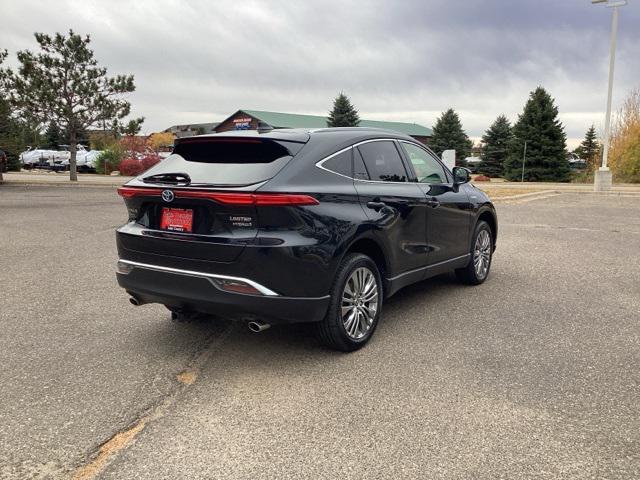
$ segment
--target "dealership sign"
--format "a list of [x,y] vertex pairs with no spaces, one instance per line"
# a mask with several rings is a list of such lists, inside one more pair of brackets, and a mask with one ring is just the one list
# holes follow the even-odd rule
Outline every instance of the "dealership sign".
[[234,119],[233,120],[235,130],[246,130],[250,129],[251,121],[252,121],[251,117],[243,117]]

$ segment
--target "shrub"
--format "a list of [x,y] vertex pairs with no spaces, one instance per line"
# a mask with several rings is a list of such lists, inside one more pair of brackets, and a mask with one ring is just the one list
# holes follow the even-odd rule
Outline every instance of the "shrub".
[[137,176],[149,169],[161,160],[159,156],[154,154],[149,154],[139,159],[131,157],[121,161],[119,168],[120,174],[128,176]]
[[617,113],[612,130],[609,157],[609,165],[613,173],[614,180],[620,182],[636,182],[640,183],[640,89],[632,90]]
[[161,151],[162,148],[173,145],[175,140],[175,136],[173,133],[165,132],[152,133],[147,140],[147,146],[155,152]]
[[119,145],[123,150],[128,152],[142,154],[147,148],[146,141],[146,137],[128,135],[123,137],[119,141]]
[[109,174],[114,171],[118,170],[123,156],[123,151],[119,146],[115,145],[113,147],[105,150],[96,158],[94,167],[95,167],[97,173],[102,174]]
[[594,183],[594,171],[588,170],[583,171],[576,171],[571,173],[571,183]]
[[6,164],[7,171],[20,171],[22,166],[19,157],[14,153],[10,153],[6,152],[7,154],[7,166]]
[[474,183],[475,182],[489,182],[491,181],[490,177],[483,175],[478,175],[473,178]]
[[119,167],[119,170],[122,175],[129,176],[136,176],[143,172],[145,169],[141,161],[134,158],[127,158],[122,160]]
[[615,181],[636,183],[640,183],[640,119],[636,123],[628,125],[613,138],[610,158],[610,162],[614,175]]
[[153,166],[160,162],[161,158],[158,155],[154,154],[148,154],[143,157],[140,161],[141,161],[143,167],[143,171],[145,171],[149,169]]

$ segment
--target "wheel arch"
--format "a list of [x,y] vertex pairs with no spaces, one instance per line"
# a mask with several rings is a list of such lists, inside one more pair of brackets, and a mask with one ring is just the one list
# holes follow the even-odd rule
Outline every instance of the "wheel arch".
[[[489,226],[491,230],[494,249],[496,244],[498,232],[498,227],[497,218],[494,209],[487,207],[481,209],[477,217],[476,222],[476,226],[479,221],[485,221]],[[475,225],[474,228],[475,231]]]
[[388,258],[385,254],[384,249],[377,241],[369,237],[361,237],[352,241],[352,243],[345,250],[342,258],[350,253],[360,253],[366,255],[372,259],[376,264],[384,283],[385,279],[385,274],[389,271]]

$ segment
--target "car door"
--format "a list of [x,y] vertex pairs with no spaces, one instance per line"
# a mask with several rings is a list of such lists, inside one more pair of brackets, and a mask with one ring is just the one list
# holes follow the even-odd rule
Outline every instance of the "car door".
[[436,157],[428,151],[414,143],[406,141],[400,141],[405,157],[413,171],[417,184],[425,196],[428,207],[426,211],[426,239],[428,246],[428,264],[432,265],[462,256],[469,253],[471,223],[473,208],[468,195],[464,186],[454,185],[452,175]]
[[399,148],[394,140],[381,139],[360,143],[354,149],[354,183],[361,203],[369,219],[376,227],[375,232],[379,239],[385,244],[387,253],[390,257],[390,271],[386,273],[389,278],[416,269],[425,268],[427,260],[426,231],[425,227],[426,201],[423,193],[417,184],[408,181],[409,177],[400,153]]

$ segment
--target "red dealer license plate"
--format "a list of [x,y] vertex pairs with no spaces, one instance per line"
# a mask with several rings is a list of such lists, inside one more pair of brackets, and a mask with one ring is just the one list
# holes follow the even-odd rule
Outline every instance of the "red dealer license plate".
[[162,208],[160,228],[167,230],[181,232],[192,232],[193,220],[193,209],[167,208]]

